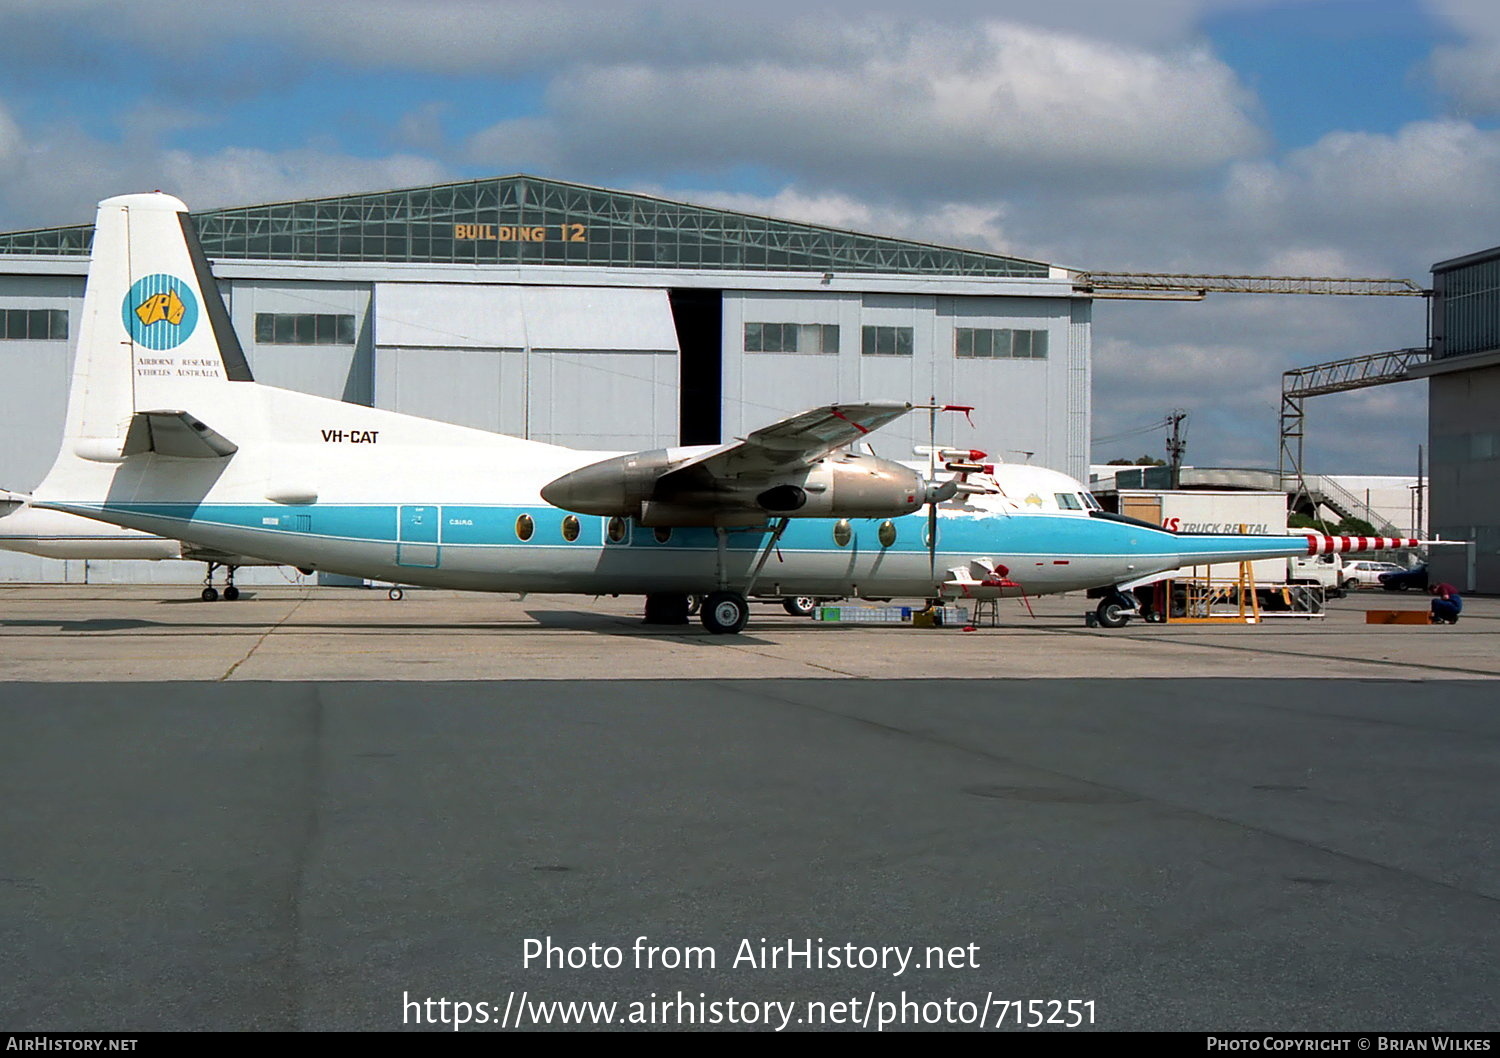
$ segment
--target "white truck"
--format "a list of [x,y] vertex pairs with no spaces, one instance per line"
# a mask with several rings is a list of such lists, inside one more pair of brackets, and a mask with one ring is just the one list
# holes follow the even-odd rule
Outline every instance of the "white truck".
[[[1270,534],[1300,532],[1286,529],[1287,505],[1286,495],[1278,491],[1230,490],[1180,490],[1122,489],[1117,492],[1119,513],[1178,532],[1224,534]],[[1336,555],[1259,560],[1251,564],[1257,588],[1267,592],[1291,585],[1317,586],[1334,598],[1342,592],[1343,557]],[[1209,567],[1206,576],[1220,581],[1238,577],[1238,564],[1221,564]],[[1194,578],[1194,569],[1180,570],[1177,579]],[[1205,577],[1201,567],[1196,576]]]

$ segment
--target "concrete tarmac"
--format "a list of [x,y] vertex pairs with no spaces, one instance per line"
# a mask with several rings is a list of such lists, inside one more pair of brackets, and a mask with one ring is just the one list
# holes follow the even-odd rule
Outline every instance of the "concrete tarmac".
[[1324,618],[1269,617],[1261,626],[1131,624],[1122,630],[1086,629],[1082,614],[1095,604],[1079,596],[1005,601],[998,624],[971,632],[817,622],[788,616],[776,603],[756,603],[747,630],[736,636],[711,636],[696,622],[680,627],[642,626],[640,599],[567,596],[506,596],[408,589],[403,602],[388,601],[383,590],[311,588],[251,589],[237,602],[202,603],[190,586],[0,587],[0,680],[307,680],[803,678],[1271,677],[1445,679],[1500,678],[1500,599],[1471,599],[1458,626],[1366,625],[1363,611],[1375,607],[1427,610],[1425,595],[1375,591],[1334,602]]
[[[0,1027],[13,1030],[410,1029],[459,999],[495,1022],[554,999],[616,1002],[614,1022],[760,1010],[755,1027],[777,1027],[782,1008],[725,1008],[726,1000],[786,1003],[787,1029],[824,1027],[832,1015],[961,1019],[979,1009],[1015,1028],[1014,1000],[1086,1001],[1094,1028],[1199,1030],[1494,1030],[1500,1027],[1500,843],[1496,603],[1477,599],[1456,629],[1363,625],[1363,606],[1424,603],[1382,595],[1345,601],[1326,621],[1235,629],[1138,625],[1113,633],[1082,628],[1083,600],[1049,600],[1037,619],[974,632],[823,626],[758,609],[753,629],[738,638],[640,628],[623,600],[510,600],[411,592],[401,604],[368,593],[269,593],[235,604],[174,603],[158,588],[0,591]],[[526,965],[527,942],[548,939],[586,962],[619,950],[619,968]],[[786,959],[786,943],[824,955],[822,966]],[[829,966],[830,951],[886,966]]]

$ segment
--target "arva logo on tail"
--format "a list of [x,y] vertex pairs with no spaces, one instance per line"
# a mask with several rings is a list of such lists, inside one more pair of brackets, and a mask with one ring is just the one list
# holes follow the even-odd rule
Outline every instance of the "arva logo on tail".
[[133,342],[151,350],[164,350],[174,348],[186,340],[195,329],[199,314],[197,298],[186,283],[170,275],[159,273],[144,277],[133,284],[125,298],[122,307],[122,320]]

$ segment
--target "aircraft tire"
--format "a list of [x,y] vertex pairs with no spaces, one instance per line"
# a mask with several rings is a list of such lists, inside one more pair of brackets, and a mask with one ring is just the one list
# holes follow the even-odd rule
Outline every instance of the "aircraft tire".
[[394,586],[388,589],[388,599],[392,601],[401,601],[404,597],[404,592],[402,588]]
[[1115,629],[1124,627],[1128,624],[1129,616],[1125,611],[1127,607],[1124,601],[1116,597],[1109,597],[1100,601],[1096,611],[1099,625],[1106,628]]
[[789,615],[803,617],[811,616],[817,608],[818,599],[814,597],[789,597],[782,600],[782,606]]
[[744,628],[748,620],[749,613],[747,600],[740,593],[720,591],[709,594],[705,599],[701,612],[701,619],[704,626],[711,634],[737,634]]
[[204,587],[199,597],[205,602],[211,602],[219,600],[219,592],[211,586]]
[[239,599],[240,595],[239,589],[233,585],[228,585],[223,591],[222,596],[225,601],[235,601]]

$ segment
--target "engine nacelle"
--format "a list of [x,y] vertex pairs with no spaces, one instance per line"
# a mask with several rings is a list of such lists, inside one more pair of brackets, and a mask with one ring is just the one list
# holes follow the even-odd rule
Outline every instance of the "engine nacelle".
[[779,481],[757,492],[754,498],[757,508],[776,516],[809,517],[885,518],[914,513],[926,502],[926,484],[919,472],[895,462],[860,453],[840,453],[812,465],[802,478]]
[[642,504],[652,498],[658,479],[670,466],[667,450],[661,449],[614,457],[577,469],[554,480],[541,489],[541,498],[553,506],[580,514],[631,517],[638,513]]

